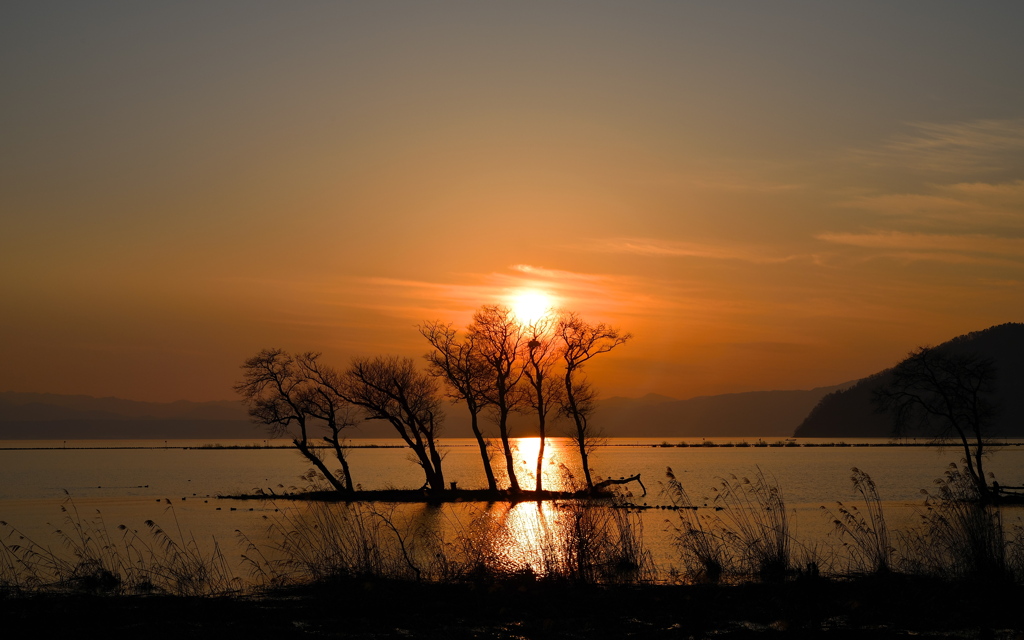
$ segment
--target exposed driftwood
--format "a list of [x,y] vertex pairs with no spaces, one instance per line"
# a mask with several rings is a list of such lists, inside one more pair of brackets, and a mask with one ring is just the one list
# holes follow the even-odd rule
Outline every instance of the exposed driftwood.
[[643,490],[643,497],[647,494],[646,488],[642,482],[640,474],[635,475],[627,478],[611,479],[607,479],[597,483],[593,486],[593,491],[599,491],[609,486],[625,484],[636,481],[640,485]]

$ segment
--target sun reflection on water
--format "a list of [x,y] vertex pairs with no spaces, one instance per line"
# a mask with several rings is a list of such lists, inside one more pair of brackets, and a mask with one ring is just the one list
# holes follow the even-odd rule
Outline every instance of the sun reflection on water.
[[491,519],[487,538],[491,543],[491,561],[508,573],[531,573],[540,577],[556,571],[565,560],[561,542],[564,537],[559,509],[552,501],[493,505],[490,513]]
[[[575,477],[564,461],[573,459],[567,454],[570,443],[569,438],[546,438],[543,463],[543,489],[550,491],[571,491],[580,488],[575,485]],[[521,486],[531,488],[535,486],[537,457],[540,450],[540,437],[525,437],[512,440],[516,458],[516,474]]]

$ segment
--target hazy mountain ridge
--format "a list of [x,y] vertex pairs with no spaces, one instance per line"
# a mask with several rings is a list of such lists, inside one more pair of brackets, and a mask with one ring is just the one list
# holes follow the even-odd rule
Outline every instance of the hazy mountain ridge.
[[805,390],[760,391],[703,396],[682,400],[667,399],[659,402],[644,402],[642,398],[632,402],[601,403],[595,422],[608,436],[617,437],[641,436],[670,438],[788,436],[814,406],[828,393],[848,387],[851,383]]
[[[1024,436],[1024,323],[1006,323],[959,336],[937,346],[936,349],[949,353],[972,354],[992,360],[996,369],[996,388],[995,397],[1001,409],[995,420],[994,435],[1017,437]],[[889,382],[892,369],[887,369],[860,380],[848,389],[828,394],[810,412],[793,434],[799,437],[887,437],[892,435],[892,421],[889,415],[875,412],[872,400],[874,390]]]
[[[266,429],[250,422],[243,403],[229,401],[156,403],[78,395],[0,392],[0,439],[259,438],[266,436]],[[593,422],[609,437],[662,437],[666,438],[788,436],[815,404],[828,393],[851,384],[796,391],[762,391],[697,397],[681,400],[653,393],[639,398],[612,397],[601,400]],[[463,405],[447,405],[444,435],[448,437],[471,437],[468,415]],[[394,437],[393,429],[383,421],[364,422],[349,432],[349,437]],[[531,416],[514,416],[512,422],[513,436],[534,436]],[[556,422],[550,434],[563,435],[569,425]]]
[[265,436],[265,430],[251,423],[242,402],[230,401],[153,403],[110,397],[96,398],[91,396],[34,393],[0,392],[0,439],[145,439],[198,438],[257,438]]
[[0,421],[19,420],[78,419],[104,419],[121,420],[134,418],[151,419],[219,420],[248,419],[246,409],[240,401],[214,401],[204,402],[180,401],[161,403],[130,400],[113,397],[98,398],[85,395],[65,395],[46,393],[36,393],[0,392]]

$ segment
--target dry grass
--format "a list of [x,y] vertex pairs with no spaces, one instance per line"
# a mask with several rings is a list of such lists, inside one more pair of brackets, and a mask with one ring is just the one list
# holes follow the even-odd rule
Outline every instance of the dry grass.
[[[574,499],[531,503],[493,503],[486,506],[316,502],[294,505],[266,517],[268,542],[257,543],[239,533],[244,546],[242,558],[250,573],[247,589],[357,577],[371,577],[435,583],[533,581],[558,581],[585,584],[639,584],[659,581],[638,514],[607,500]],[[781,488],[759,470],[749,478],[724,477],[698,508],[670,468],[665,492],[679,516],[671,523],[675,546],[683,561],[680,577],[690,583],[755,580],[777,582],[795,575],[794,554],[806,573],[843,576],[894,572],[997,585],[1024,578],[1024,531],[1020,525],[1005,526],[1000,508],[979,501],[973,481],[953,465],[928,496],[916,528],[891,533],[875,486],[869,475],[855,468],[851,480],[864,505],[839,504],[834,512],[823,507],[838,535],[840,547],[806,546],[793,539]],[[182,529],[172,508],[164,510],[173,527],[165,528],[150,520],[141,532],[122,525],[109,529],[99,512],[85,517],[69,498],[62,507],[64,517],[54,550],[36,543],[6,523],[0,524],[0,588],[20,590],[65,590],[103,594],[162,593],[194,596],[236,592],[244,588],[215,539],[204,547]]]
[[1019,539],[1008,540],[1004,532],[1001,509],[981,500],[974,479],[955,464],[951,464],[942,478],[937,480],[935,493],[923,492],[926,496],[924,511],[920,514],[921,526],[902,535],[906,549],[902,570],[943,578],[998,583],[1013,580],[1013,568],[1019,548]]
[[172,508],[165,510],[174,523],[174,532],[170,533],[151,520],[146,521],[147,532],[142,535],[122,524],[116,527],[113,536],[98,510],[92,517],[82,517],[73,501],[68,497],[60,508],[64,516],[63,524],[55,533],[63,549],[62,554],[37,543],[3,521],[3,536],[0,542],[0,585],[18,590],[29,589],[55,589],[108,594],[144,593],[165,593],[179,595],[212,595],[238,591],[242,582],[232,574],[226,559],[215,539],[208,550],[203,550],[196,540],[182,531]]
[[684,578],[689,581],[701,583],[717,583],[732,560],[727,546],[720,532],[719,522],[708,513],[699,513],[697,508],[672,470],[667,468],[666,494],[674,506],[679,509],[679,524],[668,521],[674,532],[673,541],[684,563]]
[[851,480],[855,489],[861,496],[864,502],[863,508],[838,502],[835,513],[823,506],[821,508],[833,522],[836,531],[846,552],[846,573],[884,573],[891,569],[895,549],[892,545],[880,498],[875,483],[867,473],[855,467],[852,470]]
[[[692,562],[683,572],[691,578],[703,581],[716,581],[728,571],[745,575],[755,575],[763,581],[777,581],[784,578],[792,564],[791,543],[789,520],[781,490],[775,481],[767,477],[759,468],[752,478],[731,476],[719,480],[719,486],[712,489],[711,509],[703,512],[693,509],[680,509],[680,524],[676,526],[676,542],[683,558]],[[667,491],[677,507],[692,507],[692,501],[669,468]]]
[[459,518],[448,508],[432,506],[382,509],[358,503],[309,503],[305,508],[281,511],[279,516],[267,517],[271,547],[266,553],[246,538],[245,558],[255,584],[275,585],[360,576],[368,576],[439,582],[530,580],[566,580],[584,583],[646,583],[655,580],[653,563],[643,544],[642,528],[637,517],[609,505],[573,500],[556,504],[524,503],[462,510]]

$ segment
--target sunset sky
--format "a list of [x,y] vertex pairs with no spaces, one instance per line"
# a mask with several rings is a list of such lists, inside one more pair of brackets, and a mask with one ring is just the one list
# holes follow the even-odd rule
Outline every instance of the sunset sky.
[[679,398],[737,391],[810,388],[853,380],[892,365],[911,349],[1024,316],[1024,2],[854,2],[394,2],[4,2],[0,9],[0,390],[75,393],[158,401],[231,399],[242,361],[264,347],[321,351],[340,367],[352,356],[391,353],[420,357],[427,348],[415,325],[435,318],[465,326],[476,306],[506,301],[523,287],[546,291],[563,307],[634,333],[632,343],[592,364],[593,378],[605,395],[664,394]]

